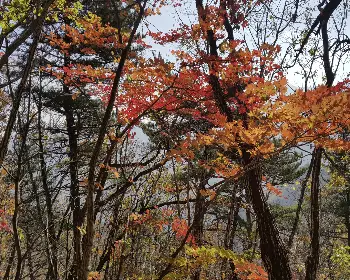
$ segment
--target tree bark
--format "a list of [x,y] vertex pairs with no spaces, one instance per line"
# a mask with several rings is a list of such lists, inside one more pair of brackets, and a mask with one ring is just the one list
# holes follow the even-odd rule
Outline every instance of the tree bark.
[[[315,147],[315,159],[312,173],[311,194],[311,238],[310,253],[306,262],[306,273],[305,280],[312,280],[316,279],[319,262],[319,250],[320,252],[319,237],[319,189],[320,185],[319,178],[321,169],[321,165],[323,149],[322,147]],[[321,14],[320,20],[320,24],[323,46],[323,53],[322,57],[324,70],[326,75],[326,83],[327,87],[331,87],[334,81],[335,76],[333,72],[329,54],[330,49],[329,44],[328,31],[327,27],[329,18],[341,2],[341,0],[333,0],[328,3]]]
[[65,104],[65,111],[66,125],[68,134],[69,150],[69,163],[70,183],[71,207],[73,218],[73,247],[74,251],[73,256],[73,262],[71,270],[71,274],[69,279],[78,279],[79,270],[81,266],[82,254],[81,242],[82,236],[81,232],[79,229],[83,223],[81,213],[80,197],[79,193],[78,164],[78,141],[73,110],[69,104]]
[[319,235],[320,237],[319,228],[319,190],[320,184],[319,179],[321,167],[322,154],[323,148],[315,148],[315,157],[313,165],[312,175],[311,190],[311,231],[310,233],[311,237],[310,254],[307,259],[306,266],[306,273],[305,280],[313,280],[317,279],[316,277],[319,264]]
[[[193,225],[192,229],[193,235],[196,245],[197,246],[199,247],[203,245],[204,220],[204,218],[206,211],[206,206],[205,197],[201,195],[201,190],[205,190],[205,186],[207,182],[207,180],[203,180],[205,181],[201,182],[197,189],[197,195],[195,204],[195,208],[193,221]],[[200,280],[201,270],[199,266],[193,273],[192,280]]]
[[[246,189],[250,198],[257,220],[259,236],[260,236],[260,246],[262,259],[265,267],[267,269],[269,280],[288,280],[292,279],[291,272],[289,265],[289,262],[286,250],[279,236],[279,232],[275,225],[273,217],[265,200],[265,196],[261,184],[261,173],[258,167],[251,167],[246,173]],[[245,166],[249,166],[253,163],[249,153],[243,150],[243,159]]]
[[[229,211],[227,225],[225,235],[224,244],[224,248],[230,250],[232,250],[236,229],[238,221],[240,205],[239,200],[236,196],[237,190],[237,186],[233,191],[231,197],[230,209]],[[239,280],[239,278],[236,272],[235,271],[236,268],[234,263],[231,259],[229,262],[230,270],[228,274],[228,279],[233,280]]]
[[58,279],[57,260],[57,244],[55,228],[55,223],[54,218],[52,201],[51,192],[49,187],[48,180],[47,169],[44,154],[43,136],[42,127],[41,120],[42,122],[41,114],[42,110],[41,89],[41,84],[40,87],[40,91],[38,97],[38,134],[40,167],[42,182],[45,198],[46,207],[47,223],[46,232],[47,230],[48,253],[49,269],[48,274],[50,275],[50,279],[54,280]]
[[346,206],[345,217],[345,222],[347,229],[347,246],[349,246],[350,248],[350,191],[348,186],[348,190],[346,192],[346,203],[345,208]]

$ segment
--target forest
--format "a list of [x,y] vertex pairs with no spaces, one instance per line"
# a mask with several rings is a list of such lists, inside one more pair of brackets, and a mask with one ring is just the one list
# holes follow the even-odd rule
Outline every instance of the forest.
[[7,280],[227,280],[349,280],[350,276],[350,34],[349,0],[0,0],[0,280]]

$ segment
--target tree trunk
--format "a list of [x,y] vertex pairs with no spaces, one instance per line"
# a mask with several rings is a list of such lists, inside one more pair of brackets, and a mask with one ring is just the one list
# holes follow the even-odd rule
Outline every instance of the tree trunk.
[[249,166],[249,169],[246,173],[246,189],[253,207],[257,220],[259,236],[260,236],[260,246],[262,259],[269,276],[269,280],[288,280],[292,279],[287,253],[283,244],[279,237],[279,233],[277,229],[265,198],[261,184],[261,173],[259,167],[250,167],[252,161],[250,155],[247,151],[243,151],[243,158],[245,166]]
[[22,128],[21,119],[18,120],[19,125],[19,129],[18,133],[21,138],[20,147],[18,153],[16,174],[14,178],[14,185],[15,189],[14,200],[14,213],[12,218],[12,222],[14,238],[14,244],[16,249],[17,261],[15,280],[21,279],[22,264],[23,258],[21,250],[21,246],[20,241],[18,230],[18,217],[20,209],[20,193],[21,184],[23,173],[22,169],[23,165],[23,158],[25,153],[26,147],[26,143],[29,129],[30,121],[30,116],[29,118],[31,104],[30,103],[31,98],[29,95],[28,101],[29,99],[26,118],[26,122],[25,122]]
[[301,187],[300,197],[299,197],[297,209],[296,211],[296,215],[293,223],[293,227],[288,240],[288,246],[289,250],[290,250],[293,244],[294,237],[297,232],[300,215],[302,209],[302,205],[304,200],[305,193],[307,185],[307,183],[311,175],[311,171],[312,171],[315,154],[313,151],[311,162],[304,180],[303,181]]
[[38,43],[40,32],[34,38],[32,44],[30,48],[26,66],[25,66],[21,81],[15,93],[13,103],[7,123],[4,134],[1,141],[0,150],[0,165],[2,165],[8,150],[8,146],[11,136],[12,131],[16,120],[17,113],[19,109],[22,98],[22,95],[25,89],[28,77],[32,68],[32,63]]
[[40,167],[42,182],[42,184],[44,191],[46,206],[47,226],[43,225],[46,229],[47,240],[48,246],[48,262],[49,268],[48,272],[50,279],[54,280],[58,279],[57,260],[57,244],[55,228],[55,224],[53,210],[51,193],[49,188],[46,164],[44,154],[43,136],[41,122],[42,121],[41,116],[42,109],[41,92],[39,92],[38,101],[38,123],[39,149]]
[[9,278],[9,277],[11,270],[12,265],[15,257],[16,251],[16,249],[14,245],[12,248],[11,254],[8,260],[8,262],[5,273],[3,279],[4,280],[8,280]]
[[[232,193],[231,197],[230,210],[228,215],[228,219],[227,224],[225,235],[224,246],[225,249],[232,250],[233,244],[234,239],[237,225],[239,214],[240,205],[239,200],[236,196],[237,190],[237,186]],[[239,280],[238,276],[235,271],[236,267],[232,260],[229,260],[229,264],[230,270],[228,271],[228,275],[227,279],[234,280]],[[227,263],[226,261],[225,264]]]
[[29,233],[30,232],[28,226],[26,229],[26,247],[28,258],[28,266],[29,276],[29,280],[35,280],[33,265],[32,254],[31,250],[32,250],[30,243],[31,243],[31,237]]
[[346,205],[345,218],[345,222],[347,229],[347,246],[349,246],[350,248],[350,191],[348,186],[348,190],[346,192]]
[[[203,245],[204,220],[205,212],[206,212],[205,197],[201,195],[200,191],[205,189],[205,185],[207,181],[205,179],[205,183],[201,184],[197,190],[197,195],[195,205],[195,210],[194,215],[193,226],[192,230],[194,239],[197,247],[198,246],[199,247]],[[200,267],[194,270],[193,272],[193,276],[190,278],[193,280],[200,280],[201,271]]]
[[70,184],[71,205],[71,209],[73,214],[73,247],[74,251],[73,256],[73,262],[71,270],[69,279],[78,279],[79,272],[78,272],[81,267],[82,251],[81,245],[82,235],[79,227],[81,227],[83,223],[81,215],[81,209],[79,191],[78,166],[78,139],[77,135],[73,110],[69,104],[65,104],[65,114],[67,130],[68,134],[69,150],[69,162]]
[[315,280],[316,278],[318,268],[319,264],[319,234],[320,236],[319,229],[319,190],[320,184],[319,179],[321,167],[322,154],[323,148],[315,148],[315,158],[313,164],[312,174],[311,191],[311,231],[310,233],[311,237],[310,254],[307,259],[306,266],[306,273],[305,280]]

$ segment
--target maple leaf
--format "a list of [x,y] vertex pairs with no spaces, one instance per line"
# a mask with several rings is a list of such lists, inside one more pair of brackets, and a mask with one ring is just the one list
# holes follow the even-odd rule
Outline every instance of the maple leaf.
[[282,195],[282,191],[281,191],[277,188],[272,185],[272,184],[268,182],[267,184],[266,182],[266,188],[270,191],[275,195],[281,197]]
[[[186,221],[177,217],[173,220],[171,226],[176,235],[176,237],[181,239],[187,235],[189,228]],[[186,240],[186,243],[194,243],[194,237],[190,234],[189,234]]]
[[293,134],[291,132],[287,123],[284,123],[281,127],[281,133],[283,138],[287,140],[287,141],[292,139],[293,138]]

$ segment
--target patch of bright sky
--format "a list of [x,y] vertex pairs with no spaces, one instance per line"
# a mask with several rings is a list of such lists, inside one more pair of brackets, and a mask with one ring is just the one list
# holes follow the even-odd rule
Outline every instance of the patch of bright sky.
[[[149,30],[153,32],[166,32],[179,27],[180,23],[183,23],[189,25],[196,24],[198,21],[196,12],[195,1],[188,1],[182,1],[182,6],[174,8],[171,5],[163,7],[160,15],[148,17],[146,21],[142,26],[142,33],[145,33]],[[288,47],[293,37],[296,38],[300,37],[303,30],[308,30],[303,23],[306,18],[300,18],[300,22],[292,29],[287,28],[286,30],[278,42],[283,49]],[[296,65],[285,72],[290,88],[304,88],[303,68],[299,65]],[[156,56],[160,53],[163,58],[167,60],[174,61],[174,57],[171,53],[168,46],[163,46],[158,44],[151,39],[147,37],[146,42],[153,47],[147,52],[146,56]],[[336,76],[335,82],[338,82],[348,77],[350,72],[350,64],[348,59],[343,57],[339,57],[335,59],[341,59]],[[324,75],[322,60],[318,59],[314,64],[313,68],[314,74],[314,78],[312,82],[315,86],[324,83],[323,79]],[[312,14],[312,19],[316,17],[318,12],[317,8],[318,1],[304,1],[304,4],[315,8],[307,10],[307,11]],[[283,8],[284,0],[279,1],[275,1],[275,7],[269,7],[277,13]],[[330,37],[335,36],[334,26],[330,24]],[[253,45],[252,39],[248,36],[244,36],[248,45]],[[314,35],[312,35],[310,40],[321,42],[321,38]],[[350,27],[345,29],[345,36],[350,36]],[[239,34],[242,38],[243,33],[249,33],[247,29]],[[307,56],[307,50],[312,47],[307,45],[305,58]],[[336,17],[343,16],[335,13]],[[337,9],[341,11],[341,7]],[[335,20],[331,22],[334,24]]]
[[[195,23],[197,19],[195,13],[196,9],[193,1],[183,1],[183,5],[175,8],[170,5],[166,6],[161,9],[161,14],[148,17],[141,27],[144,34],[149,30],[153,32],[168,32],[179,27],[180,23],[186,24],[190,26]],[[152,46],[151,52],[153,52],[157,56],[159,52],[164,59],[173,60],[175,59],[169,50],[169,46],[163,46],[155,42],[149,37],[145,38],[147,43]]]

